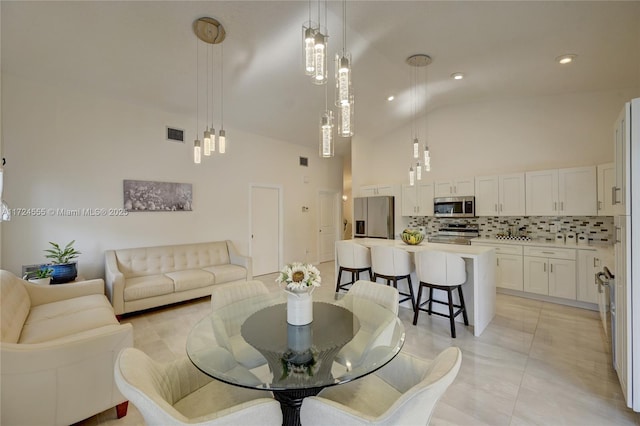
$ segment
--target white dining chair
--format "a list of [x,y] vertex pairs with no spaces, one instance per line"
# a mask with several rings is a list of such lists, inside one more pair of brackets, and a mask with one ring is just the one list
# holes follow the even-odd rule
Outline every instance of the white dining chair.
[[389,363],[374,373],[362,378],[342,385],[325,388],[317,396],[305,398],[302,404],[300,416],[302,424],[306,426],[341,425],[428,425],[437,402],[454,380],[460,368],[462,356],[460,349],[451,347],[444,350],[431,362],[401,352]]
[[[254,368],[266,364],[266,360],[261,353],[247,343],[241,335],[241,327],[246,317],[255,311],[252,306],[247,306],[247,312],[237,309],[231,314],[225,315],[226,319],[223,323],[218,326],[214,327],[219,344],[226,348],[232,353],[239,363],[248,368]],[[231,305],[243,300],[261,295],[267,295],[269,291],[265,284],[257,280],[243,282],[223,284],[213,287],[211,298],[211,306],[213,312]]]
[[[168,363],[157,363],[143,352],[134,348],[126,348],[119,353],[115,364],[114,375],[117,387],[128,400],[135,405],[142,415],[146,424],[151,426],[184,425],[212,425],[282,425],[282,413],[280,405],[269,392],[233,386],[213,379],[198,370],[187,357]],[[233,356],[220,353],[211,358],[217,362],[226,364],[229,369],[240,369],[246,375],[251,373],[233,361]]]
[[399,300],[399,304],[410,299],[412,308],[415,312],[415,305],[416,303],[411,278],[411,274],[414,270],[414,266],[411,254],[405,250],[389,246],[373,246],[371,249],[371,258],[373,273],[374,273],[373,280],[375,283],[380,278],[384,279],[388,285],[392,285],[398,290],[398,281],[406,280],[407,284],[408,290],[403,292],[399,290],[399,294],[405,297]]
[[[456,338],[455,319],[456,315],[463,314],[464,325],[469,325],[464,298],[461,286],[466,282],[466,272],[464,259],[451,253],[432,250],[424,250],[415,253],[416,271],[420,284],[413,321],[413,325],[417,325],[418,317],[420,311],[449,318],[452,338]],[[434,299],[434,289],[447,291],[447,302]],[[448,305],[448,314],[433,311],[433,303]],[[422,295],[424,287],[429,289],[428,299],[422,303]],[[460,304],[453,304],[453,293],[457,288]],[[421,308],[427,303],[427,309]]]
[[[335,243],[337,257],[336,261],[339,268],[336,283],[336,292],[345,289],[356,281],[360,279],[360,273],[368,271],[369,279],[373,278],[370,250],[366,247],[348,240],[342,240]],[[344,271],[351,273],[351,281],[348,283],[341,284],[342,272]]]
[[348,292],[349,295],[360,297],[370,300],[392,311],[396,316],[398,315],[399,295],[398,289],[371,281],[361,280],[357,280],[351,287]]

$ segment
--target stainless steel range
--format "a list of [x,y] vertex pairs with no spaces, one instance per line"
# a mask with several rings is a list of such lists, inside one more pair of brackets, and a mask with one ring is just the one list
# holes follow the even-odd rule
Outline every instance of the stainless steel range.
[[471,239],[479,237],[479,228],[477,224],[457,223],[451,223],[447,224],[443,224],[436,235],[431,236],[428,238],[428,242],[433,243],[439,243],[452,244],[467,245],[471,245]]

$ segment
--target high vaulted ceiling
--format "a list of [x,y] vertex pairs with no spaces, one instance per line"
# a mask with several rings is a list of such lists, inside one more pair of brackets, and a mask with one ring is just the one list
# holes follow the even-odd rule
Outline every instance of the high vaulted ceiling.
[[[67,85],[189,116],[196,115],[196,51],[198,42],[192,28],[193,21],[202,16],[216,17],[224,26],[228,35],[224,43],[224,116],[226,129],[240,128],[250,132],[298,144],[317,146],[319,117],[325,103],[324,86],[314,86],[302,71],[301,27],[311,11],[312,19],[317,20],[317,1],[245,1],[35,2],[1,1],[2,71],[46,80],[59,85]],[[409,68],[404,59],[413,54],[426,53],[434,59],[427,69],[426,98],[417,100],[420,111],[433,110],[448,105],[481,101],[640,87],[640,2],[588,1],[440,1],[347,1],[347,48],[353,55],[353,81],[355,93],[355,136],[369,139],[411,122],[411,106]],[[327,2],[330,55],[342,48],[342,2]],[[200,44],[200,90],[203,94],[206,80],[203,76],[207,48]],[[568,52],[579,55],[572,65],[561,66],[553,59]],[[456,82],[449,77],[454,72],[464,72],[467,78]],[[333,104],[333,75],[329,79],[328,101]],[[200,96],[200,117],[203,122],[206,96]],[[214,111],[217,128],[221,106],[217,103]],[[393,103],[385,100],[391,93],[397,97]],[[214,59],[219,62],[220,48],[216,47]],[[219,71],[214,79],[219,85]]]

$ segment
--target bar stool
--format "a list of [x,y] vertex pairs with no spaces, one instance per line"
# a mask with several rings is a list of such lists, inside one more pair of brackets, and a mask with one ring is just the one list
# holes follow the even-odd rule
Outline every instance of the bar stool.
[[413,264],[410,253],[404,250],[389,246],[372,246],[371,251],[372,267],[374,272],[373,281],[377,282],[378,277],[386,280],[387,285],[392,285],[398,290],[398,281],[406,278],[408,285],[408,292],[399,292],[400,296],[406,296],[398,301],[401,303],[410,299],[412,307],[415,313],[416,307],[416,303],[410,275],[413,270]]
[[[336,247],[337,262],[339,268],[336,285],[336,292],[340,292],[340,289],[344,289],[360,279],[360,273],[367,271],[369,274],[369,279],[372,280],[371,257],[370,252],[368,248],[348,240],[342,240],[335,243]],[[341,276],[343,271],[351,272],[351,281],[348,283],[341,284]]]
[[[455,317],[462,313],[465,326],[469,324],[463,294],[461,287],[466,281],[465,261],[459,256],[449,253],[431,250],[415,252],[416,272],[420,283],[413,325],[417,324],[419,312],[424,311],[430,315],[434,314],[449,318],[452,338],[456,338],[455,323]],[[433,289],[447,291],[449,301],[445,302],[433,299]],[[432,303],[448,305],[449,314],[443,314],[432,310]],[[457,289],[461,305],[455,305],[452,300],[452,293]],[[423,287],[429,288],[429,298],[425,302],[421,302]],[[429,304],[427,309],[421,308],[425,304]],[[454,308],[459,308],[455,313]]]

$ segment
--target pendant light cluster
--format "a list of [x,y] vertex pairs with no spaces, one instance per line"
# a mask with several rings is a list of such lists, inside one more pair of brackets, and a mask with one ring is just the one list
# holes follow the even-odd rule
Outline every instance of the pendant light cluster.
[[424,85],[420,85],[419,78],[419,69],[425,67],[433,61],[430,56],[423,54],[416,54],[407,58],[406,61],[410,68],[411,97],[412,101],[412,124],[411,128],[412,150],[412,163],[409,169],[409,185],[414,186],[416,180],[421,180],[423,170],[428,173],[431,169],[431,159],[429,149],[426,140],[426,128],[424,138],[424,152],[421,151],[420,137],[417,122],[417,106],[418,88],[426,86],[426,76]]
[[[215,18],[204,17],[196,20],[193,25],[194,31],[198,39],[207,43],[207,73],[206,77],[207,81],[206,87],[207,109],[204,131],[202,141],[197,137],[194,141],[194,163],[200,164],[202,159],[202,153],[206,158],[216,152],[216,132],[213,126],[214,120],[214,106],[215,102],[214,91],[214,58],[213,45],[220,44],[224,41],[226,34],[224,27]],[[223,79],[223,49],[221,45],[220,61],[221,73],[221,89],[220,93],[221,103],[221,127],[218,134],[217,149],[220,154],[226,153],[226,136],[223,125],[223,106],[224,108],[223,95],[224,86]],[[199,100],[200,96],[199,77],[199,50],[197,47],[197,60],[196,67],[197,71],[196,94],[196,135],[200,132],[199,115]]]
[[[333,132],[334,126],[334,116],[328,105],[328,90],[326,84],[328,80],[327,66],[328,48],[328,33],[326,28],[327,20],[327,0],[324,0],[324,14],[325,26],[321,27],[319,23],[311,21],[311,0],[309,0],[309,20],[302,26],[303,38],[303,61],[305,74],[311,77],[312,82],[317,85],[325,85],[325,111],[321,114],[320,125],[320,157],[334,157],[335,146]],[[335,78],[336,82],[335,95],[335,105],[340,109],[338,133],[341,137],[349,137],[353,135],[353,110],[354,98],[351,85],[351,56],[346,50],[346,0],[343,0],[343,45],[342,52],[337,54],[335,60]],[[321,2],[318,0],[318,22],[321,20]]]

